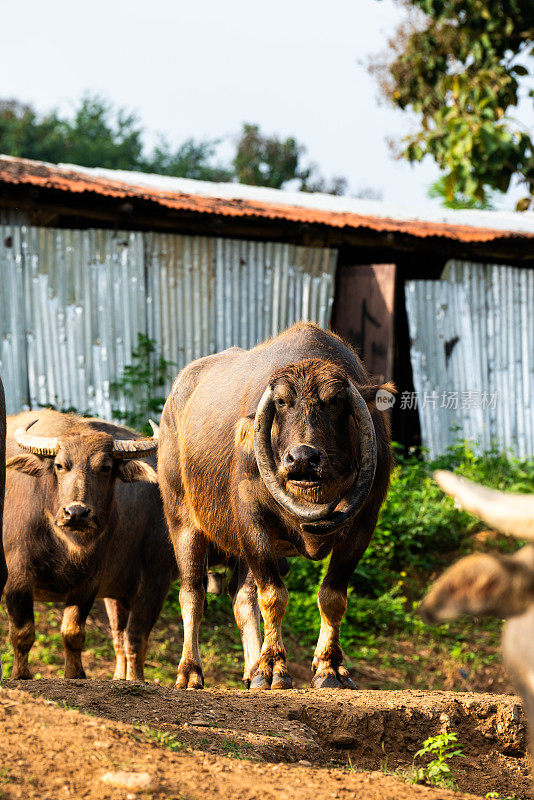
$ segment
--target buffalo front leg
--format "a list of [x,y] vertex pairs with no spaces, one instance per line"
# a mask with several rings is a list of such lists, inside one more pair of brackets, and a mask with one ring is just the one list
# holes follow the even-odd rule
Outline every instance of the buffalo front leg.
[[87,617],[93,603],[93,598],[80,604],[67,603],[62,617],[61,633],[64,646],[65,660],[64,677],[68,679],[82,679],[86,677],[82,662],[81,654],[84,648],[86,632],[85,626]]
[[6,586],[6,602],[9,618],[9,632],[14,655],[14,660],[11,678],[15,680],[31,679],[31,673],[29,667],[29,653],[35,640],[34,614],[33,607],[33,594],[31,589],[15,589],[10,586],[9,579]]
[[203,673],[199,645],[199,631],[203,613],[206,593],[208,541],[202,532],[192,527],[184,527],[173,541],[179,574],[181,581],[179,596],[183,625],[183,634],[184,638],[182,655],[177,674],[176,689],[202,689],[204,684]]
[[232,599],[234,616],[239,629],[242,641],[244,654],[244,665],[243,682],[246,688],[250,688],[252,676],[256,671],[259,664],[262,646],[260,626],[260,615],[256,584],[252,572],[243,560],[239,559],[235,567],[229,589]]
[[259,605],[264,624],[264,640],[257,669],[251,678],[250,689],[292,689],[292,680],[286,666],[286,652],[282,637],[282,623],[288,600],[288,592],[280,576],[277,560],[265,535],[254,537],[253,546],[247,546],[249,542],[243,542],[243,549],[257,586]]
[[340,631],[341,623],[347,607],[347,591],[350,578],[363,552],[361,548],[347,552],[343,547],[337,546],[333,550],[328,569],[318,593],[318,603],[321,619],[321,627],[312,665],[314,675],[311,686],[318,689],[357,689],[343,663],[343,655],[340,642]]
[[113,677],[114,680],[125,680],[127,667],[124,637],[129,615],[129,610],[118,600],[109,598],[105,598],[105,604],[110,626],[116,659],[115,671]]

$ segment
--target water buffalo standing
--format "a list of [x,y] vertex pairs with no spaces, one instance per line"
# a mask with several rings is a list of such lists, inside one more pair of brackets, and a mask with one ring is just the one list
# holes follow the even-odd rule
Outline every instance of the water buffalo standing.
[[[438,579],[421,604],[421,613],[425,621],[434,623],[454,618],[462,614],[494,616],[507,619],[503,632],[503,653],[504,661],[523,700],[529,723],[531,754],[534,758],[534,545],[527,545],[512,555],[474,553],[459,560]],[[437,483],[464,508],[479,517],[494,529],[534,543],[534,496],[513,494],[489,489],[446,471],[437,471],[435,475]]]
[[108,423],[46,410],[8,417],[6,496],[3,535],[9,577],[5,588],[14,656],[13,678],[29,678],[28,654],[35,639],[33,605],[34,599],[66,602],[61,629],[65,652],[65,678],[85,678],[81,655],[85,642],[85,621],[96,597],[105,597],[117,657],[115,678],[142,679],[148,636],[158,616],[175,570],[154,468],[157,439],[143,439],[124,428]]
[[[1,532],[2,526],[4,500],[5,480],[5,446],[6,424],[5,400],[3,386],[0,378],[0,530]],[[2,539],[0,535],[0,599],[7,579],[7,569]],[[2,681],[2,674],[1,653],[0,656],[0,685]]]
[[[362,362],[341,339],[311,323],[302,323],[249,351],[235,348],[194,361],[179,374],[164,408],[160,430],[158,476],[181,579],[180,599],[184,624],[184,648],[178,671],[177,688],[200,688],[204,683],[197,639],[205,595],[204,580],[209,548],[214,546],[241,559],[233,594],[234,613],[244,642],[245,656],[244,681],[253,688],[274,689],[291,687],[282,637],[282,621],[289,595],[280,575],[278,557],[299,555],[318,561],[331,553],[330,563],[317,597],[322,624],[313,662],[314,688],[354,688],[343,661],[340,643],[340,625],[346,609],[348,582],[372,536],[389,481],[391,462],[389,430],[385,416],[373,406],[378,386],[372,386]],[[264,640],[261,644],[257,598],[264,621]]]

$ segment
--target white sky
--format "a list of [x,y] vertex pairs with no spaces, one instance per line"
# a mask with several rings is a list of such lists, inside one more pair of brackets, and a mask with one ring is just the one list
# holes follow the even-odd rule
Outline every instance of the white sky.
[[[348,178],[352,192],[366,186],[381,191],[385,201],[417,206],[437,203],[426,198],[427,187],[439,174],[432,162],[411,166],[393,159],[385,139],[406,134],[412,121],[406,114],[378,105],[376,84],[359,61],[385,48],[386,41],[403,11],[390,0],[272,0],[263,4],[242,0],[198,0],[186,3],[181,0],[92,0],[88,4],[64,0],[30,0],[3,5],[0,45],[0,98],[14,97],[32,103],[41,110],[56,107],[68,112],[84,91],[96,91],[120,105],[137,111],[147,132],[147,142],[153,143],[160,132],[176,145],[188,137],[210,138],[237,133],[243,121],[258,122],[264,131],[296,136],[325,176],[342,175]],[[512,207],[512,197],[498,205]]]

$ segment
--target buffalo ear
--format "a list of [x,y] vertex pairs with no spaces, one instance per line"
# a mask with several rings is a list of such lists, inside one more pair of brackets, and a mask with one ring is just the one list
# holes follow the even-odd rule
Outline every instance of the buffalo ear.
[[255,416],[254,414],[239,419],[236,425],[235,443],[236,447],[241,448],[247,453],[252,452],[254,441],[254,422]]
[[156,472],[153,467],[146,462],[135,459],[128,461],[119,461],[118,476],[123,482],[129,482],[143,481],[156,484],[158,481]]
[[373,411],[377,406],[377,394],[379,391],[385,393],[382,395],[383,401],[378,404],[379,410],[385,410],[388,406],[392,406],[394,401],[393,396],[388,403],[388,395],[396,395],[397,391],[394,382],[390,381],[382,384],[376,384],[356,385],[356,387],[366,403],[370,411]]
[[48,471],[49,465],[45,460],[32,453],[25,453],[9,458],[6,462],[6,469],[11,469],[36,477],[44,475]]

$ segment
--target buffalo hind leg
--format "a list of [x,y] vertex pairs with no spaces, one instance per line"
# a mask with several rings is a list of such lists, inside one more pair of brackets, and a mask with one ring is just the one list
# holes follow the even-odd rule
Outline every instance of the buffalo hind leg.
[[111,631],[116,660],[115,671],[113,677],[114,680],[125,680],[127,669],[126,656],[124,638],[129,615],[129,610],[118,600],[109,598],[105,598],[105,604]]
[[161,572],[156,575],[151,576],[147,573],[144,574],[137,594],[131,606],[125,633],[125,647],[127,666],[126,679],[130,681],[144,681],[144,667],[148,648],[149,636],[159,616],[165,600],[170,582],[170,574],[166,580]]
[[9,578],[6,587],[6,602],[9,618],[9,632],[14,655],[14,660],[11,678],[15,680],[31,679],[31,673],[29,667],[29,653],[35,640],[35,633],[33,603],[33,594],[31,589],[15,589],[10,586]]
[[208,541],[202,532],[192,527],[183,527],[176,537],[172,536],[181,584],[179,598],[182,616],[184,637],[182,655],[177,674],[176,689],[202,689],[204,684],[199,645],[199,630],[203,614],[206,593]]
[[235,619],[239,629],[242,641],[244,654],[244,665],[243,682],[246,688],[250,688],[252,676],[258,668],[262,646],[260,626],[260,615],[258,603],[257,590],[253,575],[247,564],[240,558],[235,566],[229,588]]
[[85,643],[86,630],[85,626],[87,617],[94,601],[93,596],[92,599],[77,603],[68,600],[63,615],[61,629],[65,655],[65,661],[64,678],[69,679],[82,679],[86,677],[81,656]]

